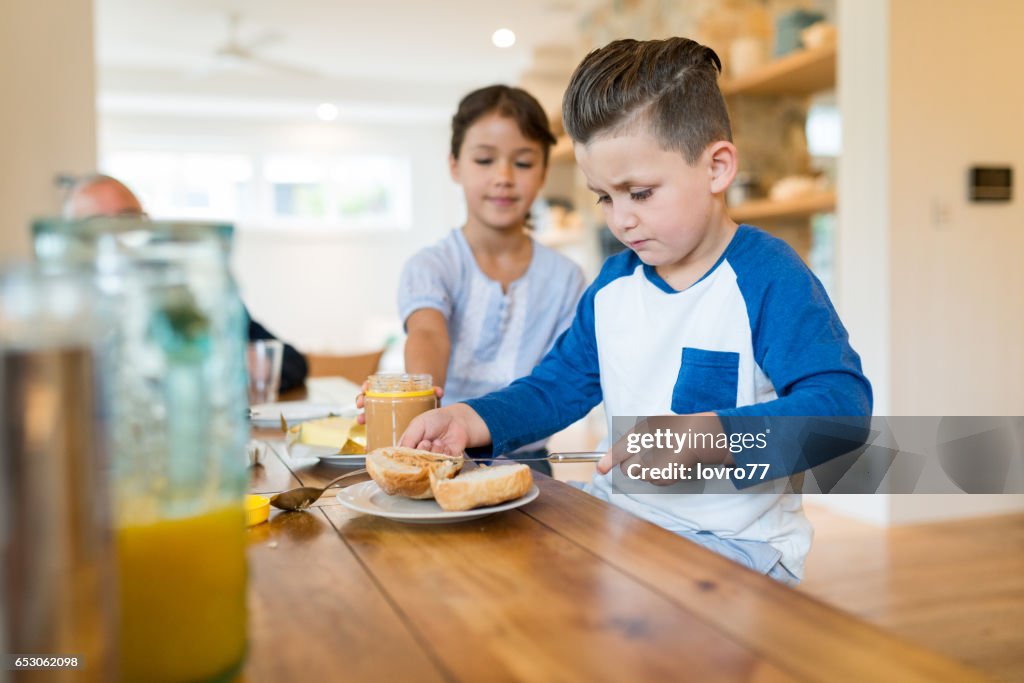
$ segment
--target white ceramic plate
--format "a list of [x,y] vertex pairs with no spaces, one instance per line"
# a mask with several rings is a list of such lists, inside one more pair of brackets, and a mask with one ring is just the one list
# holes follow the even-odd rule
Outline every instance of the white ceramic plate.
[[341,404],[317,403],[306,401],[287,401],[254,405],[250,407],[250,419],[253,425],[261,427],[279,427],[282,415],[290,426],[304,421],[326,417],[331,414],[348,417],[353,417],[359,413],[354,404]]
[[532,502],[539,494],[539,488],[533,483],[527,493],[515,500],[493,506],[477,508],[471,510],[450,512],[442,510],[435,500],[415,500],[400,496],[391,496],[383,492],[376,482],[368,481],[344,488],[335,495],[341,505],[354,511],[411,523],[443,523],[465,521],[476,519],[499,512],[516,508]]
[[316,458],[324,463],[341,466],[365,466],[365,455],[342,455],[337,453],[339,448],[299,443],[293,443],[286,446],[290,457],[294,459]]

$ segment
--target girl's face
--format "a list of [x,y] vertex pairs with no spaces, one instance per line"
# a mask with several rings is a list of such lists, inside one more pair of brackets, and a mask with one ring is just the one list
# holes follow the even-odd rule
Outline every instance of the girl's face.
[[462,185],[467,205],[467,227],[480,227],[501,230],[522,228],[529,210],[545,180],[546,170],[542,144],[524,137],[515,120],[496,113],[490,113],[480,118],[467,129],[458,158],[449,157],[452,178]]

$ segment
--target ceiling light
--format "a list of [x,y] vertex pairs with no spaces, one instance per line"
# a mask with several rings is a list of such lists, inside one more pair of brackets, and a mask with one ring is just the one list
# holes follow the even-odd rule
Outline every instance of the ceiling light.
[[323,121],[333,121],[338,118],[339,112],[338,107],[330,103],[322,103],[316,107],[316,114],[319,119]]
[[516,38],[514,32],[506,28],[501,28],[492,33],[492,41],[495,46],[501,48],[507,48],[512,46],[515,44]]

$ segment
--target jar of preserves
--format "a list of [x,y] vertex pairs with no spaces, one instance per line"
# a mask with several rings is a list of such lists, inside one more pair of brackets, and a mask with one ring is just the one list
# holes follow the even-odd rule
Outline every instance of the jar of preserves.
[[403,433],[416,416],[437,407],[437,399],[430,374],[381,373],[370,376],[364,399],[367,441],[366,447],[368,452],[377,448],[397,445]]

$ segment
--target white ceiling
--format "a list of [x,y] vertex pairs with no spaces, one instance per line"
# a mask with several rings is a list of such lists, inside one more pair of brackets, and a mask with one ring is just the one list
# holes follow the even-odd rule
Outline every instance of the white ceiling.
[[[244,68],[246,78],[295,83],[305,80],[308,88],[323,87],[328,83],[359,83],[381,91],[383,83],[403,83],[418,88],[436,85],[461,86],[514,81],[529,64],[534,46],[575,40],[577,17],[588,0],[517,0],[501,2],[481,0],[96,0],[96,47],[102,90],[117,89],[118,74],[134,74],[130,82],[140,82],[139,74],[149,72],[171,80],[179,77],[203,90],[203,81],[223,79],[225,72],[210,55],[227,39],[230,13],[240,14],[239,35],[240,43],[273,32],[280,38],[258,51],[259,56],[317,72],[318,77],[290,77]],[[518,38],[515,46],[501,50],[491,45],[491,33],[502,26],[514,30]],[[158,89],[159,77],[151,82],[151,89]]]

